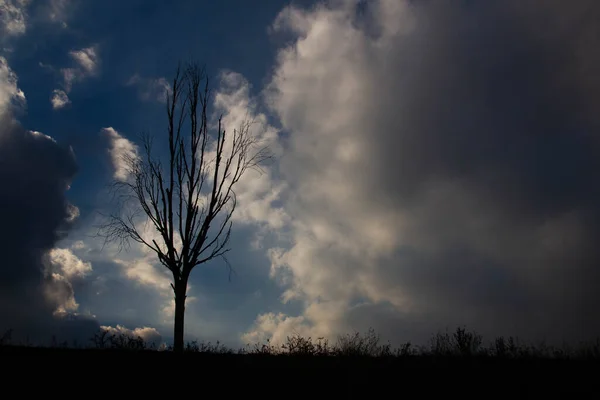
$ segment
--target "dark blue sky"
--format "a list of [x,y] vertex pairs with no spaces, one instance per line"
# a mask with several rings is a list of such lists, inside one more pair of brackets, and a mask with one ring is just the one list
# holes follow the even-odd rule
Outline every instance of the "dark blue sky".
[[[281,0],[260,1],[260,7],[248,7],[248,3],[240,0],[217,1],[179,1],[77,2],[72,9],[67,28],[59,29],[45,25],[33,26],[25,36],[15,40],[16,49],[9,57],[12,68],[18,72],[21,89],[27,93],[28,112],[21,120],[28,128],[40,130],[56,139],[73,145],[77,152],[82,174],[90,179],[74,181],[71,195],[80,201],[80,208],[93,201],[88,197],[90,188],[88,182],[102,178],[97,151],[99,129],[109,125],[132,136],[145,131],[155,131],[165,122],[164,109],[161,104],[139,102],[136,87],[125,87],[125,83],[135,74],[149,78],[166,77],[169,81],[174,74],[178,61],[195,60],[206,65],[210,77],[218,84],[218,72],[223,69],[230,69],[241,73],[258,88],[268,76],[276,50],[277,41],[268,34],[269,25],[288,2]],[[58,85],[61,79],[59,71],[50,71],[40,67],[40,63],[58,69],[72,66],[66,50],[90,47],[91,43],[98,46],[101,60],[99,75],[75,86],[70,94],[72,105],[58,114],[49,105],[48,96]],[[311,4],[307,0],[294,4]]]
[[[269,26],[288,1],[268,0],[253,8],[245,1],[136,1],[113,1],[103,2],[67,1],[56,19],[50,18],[48,8],[35,4],[21,10],[26,19],[26,32],[6,36],[6,44],[10,51],[4,53],[11,69],[18,75],[18,87],[26,93],[27,103],[26,110],[19,110],[19,121],[28,129],[39,131],[74,149],[78,168],[67,197],[81,212],[73,230],[83,230],[79,237],[73,232],[66,241],[89,240],[98,209],[107,205],[106,186],[112,181],[112,166],[107,150],[107,139],[101,135],[101,129],[110,126],[132,139],[142,132],[150,132],[160,137],[166,118],[163,102],[142,99],[139,93],[145,89],[126,83],[135,75],[148,80],[173,77],[178,62],[195,61],[205,65],[214,91],[219,85],[219,75],[222,70],[233,70],[242,74],[253,86],[251,94],[256,95],[269,74],[279,41],[268,33]],[[232,239],[232,247],[242,249],[229,257],[236,272],[230,281],[224,264],[218,260],[209,268],[195,271],[191,283],[206,299],[201,308],[204,319],[230,321],[225,325],[236,327],[240,332],[219,331],[219,338],[235,342],[244,329],[251,325],[257,313],[277,301],[278,293],[277,285],[268,279],[268,260],[263,251],[251,251],[248,241],[253,232],[240,227]],[[93,263],[95,276],[74,286],[81,309],[93,312],[101,323],[132,326],[164,323],[155,316],[146,315],[148,303],[161,307],[154,290],[121,283],[122,276],[105,254]],[[74,83],[68,94],[70,105],[54,110],[49,100],[54,89],[64,89],[64,78],[61,69],[78,67],[69,52],[94,46],[98,59],[96,73]],[[98,281],[109,288],[110,298],[99,299]],[[171,329],[161,329],[167,338]],[[297,1],[298,6],[310,4],[306,1]],[[128,308],[136,312],[122,314]],[[122,304],[125,297],[131,304]]]

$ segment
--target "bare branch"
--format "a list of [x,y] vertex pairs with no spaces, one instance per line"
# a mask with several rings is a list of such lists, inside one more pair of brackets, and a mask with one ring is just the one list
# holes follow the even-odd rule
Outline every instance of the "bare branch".
[[120,250],[129,247],[130,240],[145,246],[153,251],[162,265],[173,273],[173,288],[176,299],[176,337],[183,333],[177,322],[183,315],[179,303],[184,302],[188,278],[194,267],[219,257],[223,259],[231,273],[232,269],[226,257],[232,228],[232,217],[237,205],[234,187],[249,169],[257,169],[271,157],[268,149],[252,133],[253,122],[245,122],[229,133],[224,129],[222,117],[218,119],[216,131],[212,132],[209,122],[211,95],[209,80],[203,67],[191,63],[183,68],[178,65],[167,99],[167,142],[159,148],[163,154],[155,154],[152,136],[143,135],[141,154],[129,156],[124,160],[128,168],[128,180],[114,182],[111,187],[112,199],[117,203],[116,212],[105,215],[105,221],[100,230],[106,242],[118,242]]

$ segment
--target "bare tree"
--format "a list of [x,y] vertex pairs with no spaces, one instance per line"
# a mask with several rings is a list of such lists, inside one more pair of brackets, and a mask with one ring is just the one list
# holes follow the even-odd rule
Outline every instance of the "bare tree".
[[143,151],[125,159],[130,179],[115,181],[112,186],[121,201],[117,212],[110,214],[99,230],[106,242],[117,241],[122,249],[132,240],[145,246],[155,252],[161,264],[172,272],[175,303],[174,330],[174,351],[181,352],[184,346],[184,321],[186,294],[190,273],[197,266],[221,256],[231,269],[226,257],[232,224],[232,215],[236,207],[235,185],[249,168],[257,168],[270,157],[270,153],[250,131],[251,123],[246,122],[229,134],[222,128],[222,115],[218,120],[215,129],[211,129],[208,110],[210,98],[209,81],[204,69],[193,63],[183,70],[178,67],[167,97],[168,146],[165,150],[167,162],[163,163],[161,157],[153,155],[153,140],[148,134],[142,137]]

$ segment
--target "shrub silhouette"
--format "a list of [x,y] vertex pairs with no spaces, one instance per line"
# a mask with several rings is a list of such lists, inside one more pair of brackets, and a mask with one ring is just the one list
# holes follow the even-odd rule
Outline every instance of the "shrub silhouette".
[[[579,343],[576,347],[565,343],[560,347],[552,346],[542,342],[535,345],[520,342],[517,337],[497,337],[486,346],[481,335],[464,327],[458,327],[452,334],[447,331],[435,333],[430,339],[428,346],[415,346],[409,341],[393,349],[390,343],[381,343],[380,336],[371,328],[362,334],[358,332],[339,336],[333,345],[325,337],[320,337],[315,340],[311,337],[303,337],[297,334],[287,337],[284,343],[275,345],[268,339],[263,343],[248,344],[244,347],[236,350],[228,347],[219,342],[199,342],[195,340],[185,344],[184,353],[192,353],[218,355],[277,356],[294,358],[301,357],[328,358],[349,358],[381,360],[394,359],[484,358],[502,360],[548,359],[565,360],[600,360],[600,338],[593,341]],[[90,340],[89,346],[79,346],[74,342],[72,347],[66,341],[60,342],[53,337],[50,349],[61,350],[74,347],[81,350],[151,352],[174,352],[173,345],[146,342],[142,337],[100,330]],[[16,344],[11,340],[13,331],[8,329],[0,338],[0,349],[22,348],[33,347],[29,342]]]

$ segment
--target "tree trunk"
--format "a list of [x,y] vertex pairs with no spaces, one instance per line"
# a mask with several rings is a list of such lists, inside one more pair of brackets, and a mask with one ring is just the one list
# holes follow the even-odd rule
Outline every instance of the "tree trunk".
[[178,353],[182,353],[184,348],[184,327],[185,307],[186,293],[187,285],[180,282],[175,285],[174,291],[175,293],[175,306],[174,329],[174,352]]

